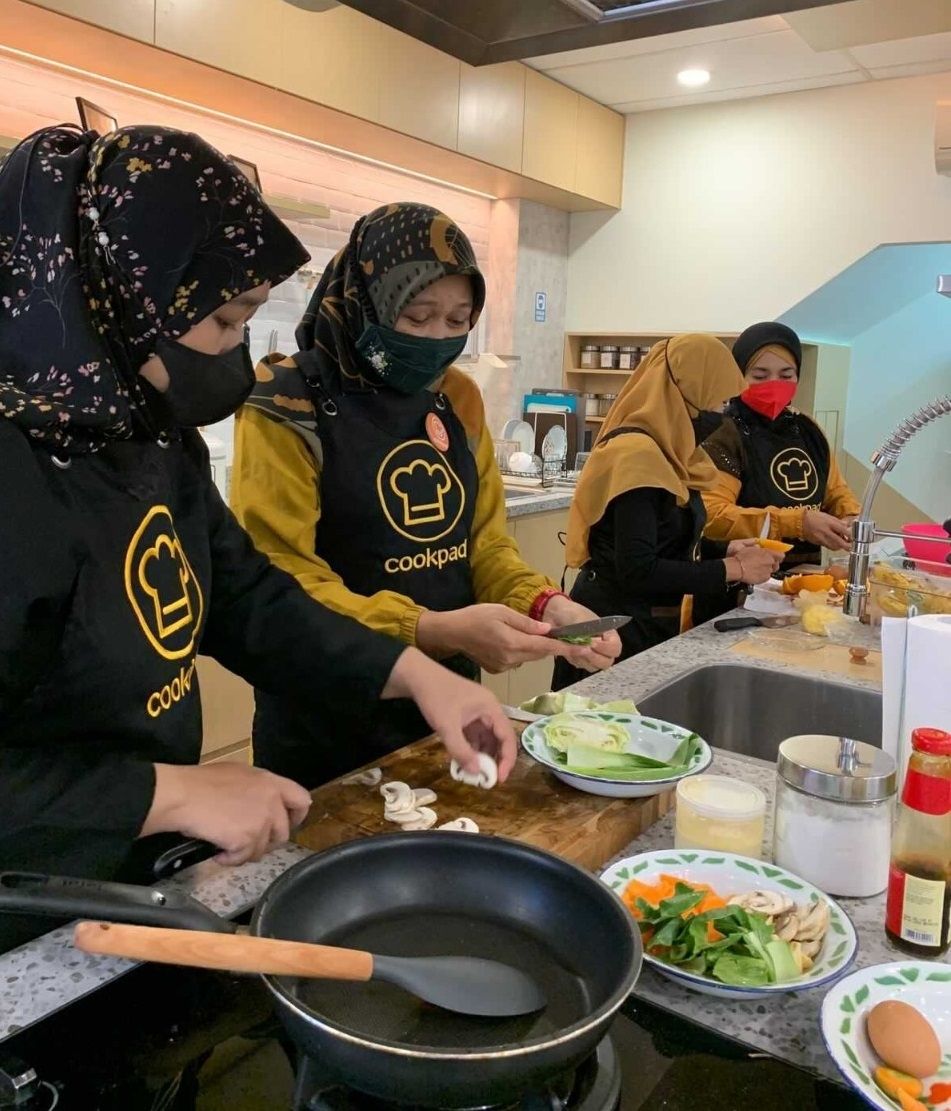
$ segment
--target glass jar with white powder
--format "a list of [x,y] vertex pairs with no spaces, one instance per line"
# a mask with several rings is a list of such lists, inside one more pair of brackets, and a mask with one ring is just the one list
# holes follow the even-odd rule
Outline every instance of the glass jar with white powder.
[[775,805],[773,855],[775,863],[815,885],[827,894],[848,897],[867,897],[885,890],[888,880],[892,823],[897,784],[896,762],[879,748],[848,738],[819,735],[801,735],[786,739],[779,746]]

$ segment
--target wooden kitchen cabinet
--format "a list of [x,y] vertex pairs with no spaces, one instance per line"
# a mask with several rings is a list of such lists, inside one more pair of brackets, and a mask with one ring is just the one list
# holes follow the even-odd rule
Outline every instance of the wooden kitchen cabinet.
[[517,173],[521,173],[525,105],[526,67],[516,61],[483,67],[462,65],[460,86],[458,151],[490,164],[499,166]]
[[610,109],[583,96],[579,96],[578,105],[577,145],[574,191],[616,207],[621,206],[625,126],[624,117]]
[[272,76],[272,83],[299,96],[367,120],[376,121],[379,116],[381,94],[380,79],[383,54],[392,47],[389,28],[344,5],[322,12],[310,12],[282,2],[280,16],[281,29],[280,66]]
[[282,9],[287,6],[280,0],[157,0],[155,12],[155,46],[268,85],[279,84],[281,71],[280,36]]
[[527,67],[526,80],[522,173],[527,176],[554,186],[571,191],[575,189],[579,94]]
[[200,686],[203,722],[203,733],[201,759],[203,763],[226,759],[249,761],[252,723],[254,710],[253,688],[242,679],[227,670],[210,657],[198,656],[197,669]]
[[388,128],[449,149],[456,149],[459,125],[459,98],[461,61],[388,27],[383,27],[387,45],[378,58],[379,77],[381,86],[380,106],[376,121]]
[[150,43],[154,43],[155,8],[156,0],[33,0],[36,5],[85,22],[114,31],[127,37]]

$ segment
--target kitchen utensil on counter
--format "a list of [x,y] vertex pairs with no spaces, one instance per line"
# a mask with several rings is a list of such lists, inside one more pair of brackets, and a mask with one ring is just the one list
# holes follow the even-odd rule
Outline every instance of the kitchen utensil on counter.
[[764,521],[759,533],[759,539],[764,540],[769,538],[771,526],[771,515],[768,511],[765,515]]
[[366,951],[244,935],[102,922],[85,921],[76,924],[73,944],[83,952],[214,970],[361,982],[379,981],[395,985],[429,1003],[460,1014],[499,1017],[521,1016],[541,1010],[547,1004],[544,996],[530,976],[498,961],[456,956],[403,958],[375,955]]
[[[825,1047],[844,1080],[870,1107],[886,1111],[895,1111],[898,1104],[878,1088],[873,1079],[874,1070],[883,1063],[872,1047],[866,1031],[867,1016],[874,1007],[885,1001],[903,1002],[915,1008],[936,1033],[942,1049],[943,1064],[937,1075],[922,1080],[923,1095],[927,1097],[938,1084],[948,1085],[951,1081],[951,973],[945,963],[910,959],[864,967],[851,973],[832,986],[823,999],[820,1016],[820,1028]],[[946,1098],[927,1106],[946,1108]]]
[[[946,525],[929,522],[907,523],[902,526],[903,541],[906,553],[913,559],[934,563],[951,563],[951,540]],[[921,535],[935,539],[922,539]]]
[[[502,1019],[473,1018],[431,1009],[387,983],[347,984],[274,975],[263,977],[280,1019],[298,1045],[341,1081],[374,1098],[399,1102],[410,1092],[415,1106],[453,1108],[509,1103],[565,1068],[579,1064],[595,1049],[636,981],[641,963],[640,939],[624,906],[596,879],[566,861],[517,841],[466,833],[428,832],[385,835],[347,842],[302,860],[273,883],[256,907],[249,926],[251,935],[364,949],[398,957],[467,956],[504,959],[532,977],[549,1001],[538,1014]],[[235,926],[179,892],[25,874],[0,873],[0,909],[234,933]]]
[[747,616],[717,619],[713,622],[714,628],[719,632],[735,631],[747,628],[761,627],[770,628],[781,628],[800,623],[799,613],[793,614],[759,617],[751,614]]
[[892,822],[897,781],[895,761],[878,747],[848,738],[806,734],[785,739],[778,748],[773,854],[776,864],[790,869],[830,894],[865,898],[885,890],[888,880]]
[[[699,743],[686,772],[661,779],[638,780],[613,778],[608,774],[592,775],[567,770],[546,738],[545,727],[551,718],[544,718],[526,727],[520,740],[526,752],[563,782],[583,792],[613,798],[644,798],[670,790],[683,776],[699,774],[712,763],[712,753],[707,743],[700,738],[696,738]],[[680,726],[635,714],[600,711],[571,711],[579,718],[622,725],[628,733],[629,739],[626,751],[639,753],[667,763],[682,743],[696,736]]]
[[509,720],[530,723],[542,720],[543,715],[530,712],[517,707],[508,706],[503,704],[502,708],[505,715]]
[[682,966],[671,965],[645,951],[643,960],[662,975],[683,987],[721,998],[753,1001],[828,985],[843,975],[855,959],[859,943],[854,926],[843,908],[813,885],[781,867],[730,853],[661,849],[642,853],[617,862],[602,873],[601,880],[621,895],[633,878],[648,885],[664,874],[675,876],[688,882],[706,884],[722,896],[753,891],[775,893],[790,898],[797,904],[810,904],[822,899],[828,907],[829,926],[812,967],[797,979],[749,987],[729,986],[712,978],[691,972]]
[[613,615],[584,622],[576,623],[553,629],[545,636],[553,639],[564,640],[579,638],[594,638],[606,632],[620,628],[629,623],[632,618],[628,615]]
[[711,851],[729,851],[751,858],[762,857],[766,804],[766,795],[756,786],[729,777],[708,774],[695,776],[678,783],[676,792],[675,847],[679,849],[699,849]]

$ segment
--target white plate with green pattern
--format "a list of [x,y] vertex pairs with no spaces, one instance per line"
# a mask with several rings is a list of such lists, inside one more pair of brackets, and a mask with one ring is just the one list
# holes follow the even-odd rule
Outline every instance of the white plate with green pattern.
[[667,963],[644,951],[644,960],[661,974],[684,987],[721,998],[748,1000],[827,986],[844,975],[853,962],[858,949],[857,933],[849,917],[840,905],[813,885],[784,869],[766,862],[729,853],[709,851],[656,850],[618,861],[604,872],[600,878],[621,896],[632,879],[649,884],[656,882],[662,874],[672,875],[690,882],[707,884],[723,898],[751,891],[768,891],[788,895],[798,904],[808,904],[822,898],[828,904],[830,924],[812,968],[799,978],[779,983],[747,987],[729,986],[714,979]]
[[951,1084],[951,967],[946,963],[908,959],[859,969],[836,984],[825,997],[821,1011],[821,1030],[826,1048],[843,1077],[871,1107],[893,1111],[900,1105],[879,1089],[872,1076],[873,1070],[883,1063],[871,1047],[865,1031],[866,1014],[879,1002],[897,1000],[915,1007],[933,1027],[943,1050],[942,1063],[937,1074],[923,1081],[923,1098],[927,1107],[951,1108],[951,1100],[933,1104],[926,1099],[934,1083]]
[[[604,776],[568,772],[558,760],[556,752],[545,738],[544,727],[551,718],[545,717],[534,722],[523,731],[521,740],[524,750],[537,761],[551,770],[557,778],[576,789],[599,796],[617,798],[649,797],[671,790],[679,780],[706,770],[712,762],[712,750],[702,738],[696,737],[699,745],[685,772],[668,778],[644,780],[614,779]],[[622,724],[629,734],[628,751],[663,761],[668,761],[682,742],[697,735],[678,725],[636,714],[602,711],[571,711],[572,716]]]

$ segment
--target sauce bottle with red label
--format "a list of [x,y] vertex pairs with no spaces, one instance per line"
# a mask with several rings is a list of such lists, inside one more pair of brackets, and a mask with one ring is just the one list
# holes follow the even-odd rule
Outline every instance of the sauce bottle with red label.
[[919,956],[937,957],[947,950],[951,939],[951,734],[940,729],[918,728],[912,734],[912,751],[905,780],[893,841],[886,910],[886,934],[897,947]]

